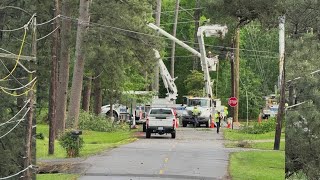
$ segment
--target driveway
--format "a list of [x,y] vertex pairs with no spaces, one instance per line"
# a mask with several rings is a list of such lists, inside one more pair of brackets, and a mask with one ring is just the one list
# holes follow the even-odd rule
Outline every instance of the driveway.
[[171,135],[156,135],[152,134],[151,139],[146,139],[143,132],[138,140],[129,144],[121,146],[101,154],[86,159],[83,163],[91,165],[79,180],[98,180],[102,179],[119,180],[142,180],[165,179],[169,180],[178,179],[202,179],[200,180],[208,179],[212,180],[217,179],[229,179],[227,170],[228,168],[229,151],[223,147],[223,139],[222,134],[217,134],[215,129],[185,127],[187,128],[178,128],[176,139],[171,139]]

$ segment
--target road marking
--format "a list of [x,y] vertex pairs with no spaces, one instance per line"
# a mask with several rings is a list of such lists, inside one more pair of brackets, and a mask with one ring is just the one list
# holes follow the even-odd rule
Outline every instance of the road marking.
[[163,171],[165,171],[161,169],[159,173],[159,174],[163,174]]
[[167,163],[169,159],[170,158],[165,158],[165,162]]

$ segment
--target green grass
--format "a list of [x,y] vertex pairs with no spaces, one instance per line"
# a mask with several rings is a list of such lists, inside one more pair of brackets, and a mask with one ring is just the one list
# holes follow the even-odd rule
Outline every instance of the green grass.
[[[226,129],[223,131],[225,139],[230,140],[259,140],[270,139],[274,139],[275,133],[275,131],[269,132],[270,133],[260,134],[248,134],[239,132],[239,130]],[[285,135],[283,132],[281,135],[282,139],[283,137],[284,139]]]
[[[244,147],[247,148],[251,148],[265,150],[273,150],[274,142],[249,142],[249,147]],[[230,148],[239,147],[238,144],[240,142],[229,142],[231,143],[226,143],[225,146],[226,147]],[[281,141],[280,146],[280,151],[285,151],[285,142],[283,141]]]
[[[130,131],[106,132],[84,131],[82,136],[84,140],[84,146],[80,152],[80,156],[84,157],[96,154],[110,148],[113,148],[126,143],[131,142],[136,139],[132,137],[132,133],[136,131]],[[66,154],[65,150],[61,147],[57,140],[55,142],[55,154],[48,156],[48,139],[49,129],[47,125],[37,125],[37,133],[43,133],[46,139],[42,140],[37,139],[37,158],[53,159],[56,158],[65,158]]]
[[[253,143],[252,149],[253,148],[258,149],[269,150],[273,150],[274,144],[274,142],[260,142],[258,143]],[[280,151],[285,151],[285,143],[286,142],[282,141],[280,143]]]
[[277,180],[284,179],[285,175],[284,171],[285,167],[285,151],[270,151],[272,152],[264,151],[248,151],[246,152],[237,152],[231,154],[230,163],[230,168],[229,166],[231,176],[233,180]]
[[80,175],[68,174],[37,174],[37,175],[36,179],[39,180],[76,180],[79,176]]

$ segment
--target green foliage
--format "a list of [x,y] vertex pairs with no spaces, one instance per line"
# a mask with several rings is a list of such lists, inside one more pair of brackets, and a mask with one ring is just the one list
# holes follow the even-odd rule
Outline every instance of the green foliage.
[[286,176],[289,177],[295,173],[301,172],[307,176],[307,179],[320,179],[319,166],[320,158],[316,154],[320,154],[319,149],[320,144],[319,141],[320,133],[319,129],[320,125],[319,121],[320,115],[319,111],[320,107],[320,89],[319,91],[320,83],[319,74],[317,73],[310,75],[310,73],[318,69],[318,63],[320,54],[319,51],[320,44],[316,35],[310,33],[308,34],[299,34],[300,38],[293,37],[287,40],[288,53],[286,69],[287,79],[290,80],[298,77],[302,77],[301,79],[291,82],[290,86],[295,88],[296,102],[302,102],[306,101],[309,102],[287,110],[286,127],[286,132],[287,136],[286,141],[287,144],[286,149]]
[[97,116],[93,114],[82,111],[79,116],[79,128],[82,130],[88,130],[102,132],[113,132],[121,130],[128,130],[128,128],[129,126],[125,124],[118,124],[114,123],[109,119],[103,116]]
[[72,134],[72,130],[69,130],[60,136],[59,140],[59,144],[66,150],[67,156],[68,157],[78,157],[81,149],[83,146],[84,142],[82,137],[80,136],[74,135]]
[[266,121],[263,121],[260,123],[255,122],[253,126],[245,127],[242,129],[241,130],[242,133],[253,134],[262,134],[274,131],[276,123],[275,118],[271,118]]
[[189,74],[184,82],[185,86],[186,91],[187,89],[188,94],[185,95],[198,96],[203,96],[203,90],[204,84],[203,75],[204,77],[203,73],[200,72],[195,70],[192,70],[190,74]]

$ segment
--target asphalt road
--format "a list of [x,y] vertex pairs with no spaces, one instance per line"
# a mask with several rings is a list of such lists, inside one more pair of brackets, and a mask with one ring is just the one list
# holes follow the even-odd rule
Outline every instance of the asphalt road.
[[224,148],[222,134],[217,134],[215,129],[197,128],[196,129],[188,127],[186,128],[179,128],[176,139],[171,139],[171,135],[152,135],[150,139],[146,139],[143,132],[140,139],[132,143],[121,146],[99,155],[88,158],[84,163],[90,164],[90,166],[79,180],[98,180],[102,179],[119,180],[153,180],[162,179],[171,180],[176,179],[180,180],[185,179],[202,179],[200,180],[208,179],[212,180],[219,179],[228,179],[227,174],[229,151]]

